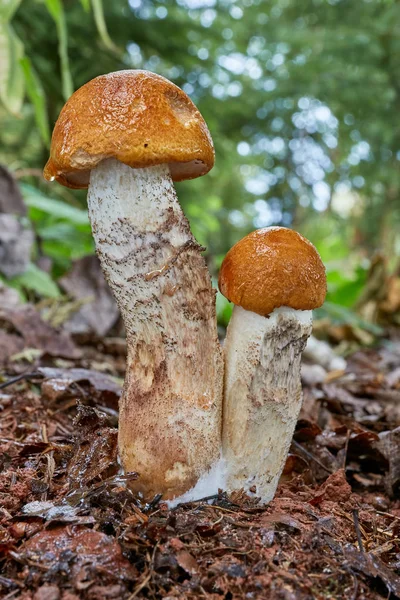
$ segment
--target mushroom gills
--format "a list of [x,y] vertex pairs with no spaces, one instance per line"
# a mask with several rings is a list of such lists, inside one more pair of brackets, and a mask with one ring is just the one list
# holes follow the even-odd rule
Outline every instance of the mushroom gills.
[[224,346],[225,358],[225,385],[223,415],[223,454],[227,464],[228,491],[243,488],[248,491],[255,486],[255,494],[264,502],[269,502],[274,496],[287,456],[302,403],[302,394],[300,373],[301,355],[312,329],[312,311],[303,311],[285,307],[277,308],[267,317],[246,310],[239,306],[234,307]]
[[200,246],[193,237],[187,220],[180,207],[167,164],[139,169],[133,169],[115,159],[107,159],[92,170],[88,195],[89,214],[97,251],[104,273],[121,311],[127,334],[127,370],[124,388],[120,403],[119,442],[121,461],[125,471],[138,471],[141,477],[131,485],[148,499],[157,493],[163,493],[165,499],[176,497],[191,488],[219,457],[220,447],[223,365],[216,329],[215,296]]

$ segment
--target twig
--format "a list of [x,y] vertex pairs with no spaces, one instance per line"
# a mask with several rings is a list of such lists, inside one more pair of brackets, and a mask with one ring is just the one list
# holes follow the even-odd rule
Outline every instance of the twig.
[[223,520],[224,516],[223,513],[216,521],[211,524],[211,528],[213,528]]
[[4,438],[0,438],[0,442],[3,443],[12,443],[18,446],[20,446],[22,447],[26,445],[25,443],[19,442],[15,440]]
[[364,549],[360,530],[359,521],[358,511],[357,509],[353,509],[352,514],[353,512],[353,519],[359,547],[360,552],[364,554]]
[[389,513],[377,510],[375,510],[376,513],[385,516],[392,518],[390,519],[400,520],[400,517]]
[[292,439],[292,443],[296,449],[297,449],[317,464],[323,469],[330,474],[334,473],[331,469],[327,467],[318,459],[310,452],[307,450],[296,441]]
[[254,527],[262,527],[262,525],[261,524],[253,523],[248,523],[236,521],[230,517],[226,515],[226,520],[233,525],[237,527],[246,529],[250,529]]
[[215,494],[213,495],[207,496],[184,503],[181,504],[185,504],[198,503],[202,503],[206,502],[210,500],[217,499],[219,496],[219,494]]
[[156,507],[160,502],[162,498],[163,494],[159,493],[161,494],[156,494],[152,500],[148,503],[146,505],[143,511],[144,513],[149,511]]
[[[141,583],[137,586],[133,592],[128,598],[128,600],[131,600],[136,597],[139,592],[145,587],[150,580],[152,576],[152,566],[154,562],[155,554],[157,550],[158,546],[158,541],[154,547],[152,555],[149,564],[149,573]],[[149,557],[149,554],[146,555]]]
[[18,593],[20,593],[21,590],[18,588],[7,594],[4,598],[4,600],[8,600],[10,599]]
[[134,591],[128,598],[128,600],[131,600],[136,597],[143,587],[145,587],[151,578],[151,570],[149,573],[143,581],[136,587]]
[[348,448],[351,433],[350,428],[347,432],[345,445],[344,450],[343,464],[342,467],[345,472],[347,458]]
[[38,378],[43,378],[43,375],[39,372],[30,372],[28,373],[23,373],[0,384],[0,390],[12,385],[17,382],[25,379]]
[[9,596],[11,597],[10,593],[11,594],[14,594],[19,591],[21,590],[17,588],[23,588],[24,584],[18,581],[4,577],[0,574],[0,584],[4,586],[4,587],[8,587],[15,586],[17,589],[8,594],[4,599]]
[[358,595],[358,590],[359,586],[357,576],[355,572],[350,568],[349,567],[348,571],[351,575],[353,579],[354,589],[353,587],[353,592],[351,598],[351,600],[356,600]]
[[48,571],[49,567],[39,563],[30,560],[25,557],[24,556],[13,551],[10,551],[9,554],[15,561],[23,565],[26,565],[38,568],[39,569],[44,571]]
[[209,500],[217,499],[221,495],[217,494],[212,495],[208,496],[198,499],[180,503],[176,506],[171,509],[173,511],[177,510],[178,508],[191,506],[189,505],[194,504],[195,504],[207,502]]
[[[238,511],[234,511],[218,505],[213,505],[212,507],[213,509],[229,513],[234,514],[238,514]],[[243,512],[248,512],[244,510],[243,510]]]
[[[282,569],[276,565],[271,561],[267,563],[269,568],[283,578],[296,583],[299,584],[298,577],[289,572]],[[304,586],[299,586],[302,587]]]
[[[55,470],[54,452],[50,451],[46,456],[47,462],[47,472],[45,478],[47,481],[48,490],[51,490],[51,485]],[[42,428],[42,438],[44,443],[49,443],[48,435],[47,431],[47,427],[45,423],[43,423]],[[47,489],[42,496],[42,501],[47,500]]]

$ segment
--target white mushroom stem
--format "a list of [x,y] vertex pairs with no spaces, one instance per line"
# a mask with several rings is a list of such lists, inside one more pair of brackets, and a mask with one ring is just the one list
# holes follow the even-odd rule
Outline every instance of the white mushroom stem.
[[157,493],[163,493],[165,498],[172,498],[190,489],[219,457],[220,451],[223,363],[216,330],[215,295],[201,249],[191,233],[189,224],[180,207],[167,164],[143,169],[133,169],[112,158],[100,163],[91,173],[88,197],[89,213],[98,255],[107,280],[118,304],[126,327],[128,352],[125,384],[120,404],[119,447],[122,464],[125,470],[140,472],[136,487],[148,498]]
[[244,488],[247,492],[253,485],[262,502],[269,502],[274,496],[287,456],[302,402],[300,371],[301,355],[312,329],[312,312],[295,310],[284,307],[274,310],[267,318],[235,306],[228,328],[224,346],[225,358],[225,383],[223,417],[223,453],[227,463],[228,477],[228,490]]

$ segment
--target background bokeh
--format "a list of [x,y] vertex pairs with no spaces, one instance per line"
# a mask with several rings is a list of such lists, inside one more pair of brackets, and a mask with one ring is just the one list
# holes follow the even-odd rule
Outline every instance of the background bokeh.
[[[2,0],[0,7],[0,162],[16,177],[28,209],[25,225],[34,228],[35,242],[32,261],[21,275],[1,278],[29,299],[61,295],[57,280],[71,268],[72,261],[94,252],[85,209],[85,192],[75,192],[43,180],[40,173],[48,157],[51,130],[61,108],[72,91],[99,74],[125,68],[143,68],[162,74],[181,86],[197,104],[209,126],[216,147],[216,164],[209,176],[177,185],[179,197],[198,240],[207,247],[207,260],[215,276],[224,254],[236,241],[255,228],[278,224],[298,229],[316,245],[327,267],[329,288],[327,302],[319,316],[341,324],[354,326],[376,335],[381,325],[400,324],[399,258],[400,254],[400,128],[397,123],[400,105],[400,4],[394,0],[243,0],[236,2],[229,0]],[[218,309],[221,324],[229,319],[229,307],[219,296]]]

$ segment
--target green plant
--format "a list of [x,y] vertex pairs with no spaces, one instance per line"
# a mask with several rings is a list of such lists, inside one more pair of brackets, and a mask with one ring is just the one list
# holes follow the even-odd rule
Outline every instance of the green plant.
[[[14,29],[12,19],[22,2],[21,10],[23,10],[24,0],[5,0],[0,6],[0,53],[2,60],[2,67],[0,75],[0,99],[7,111],[20,118],[25,94],[28,96],[33,106],[37,126],[44,143],[48,146],[50,141],[49,126],[45,95],[42,83],[33,66],[30,57],[26,55],[23,42]],[[74,90],[68,51],[68,35],[65,12],[62,0],[41,0],[55,23],[58,39],[58,49],[63,97],[66,101]],[[81,0],[82,9],[88,14],[92,9],[99,36],[106,48],[115,51],[115,47],[109,36],[105,21],[102,0]]]

